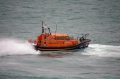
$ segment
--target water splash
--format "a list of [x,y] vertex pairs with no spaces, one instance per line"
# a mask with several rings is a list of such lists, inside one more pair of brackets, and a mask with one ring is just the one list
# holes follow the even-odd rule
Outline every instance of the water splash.
[[18,55],[31,54],[39,54],[39,53],[35,51],[31,45],[26,41],[15,39],[0,39],[0,56],[11,55]]
[[90,44],[88,49],[86,49],[84,53],[81,54],[88,55],[92,55],[102,57],[120,57],[120,46],[104,45],[96,44]]

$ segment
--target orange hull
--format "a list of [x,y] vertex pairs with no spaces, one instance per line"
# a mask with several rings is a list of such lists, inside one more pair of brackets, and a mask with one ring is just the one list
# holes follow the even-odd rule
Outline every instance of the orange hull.
[[89,43],[91,40],[88,39],[78,44],[71,46],[62,46],[58,47],[60,46],[56,47],[54,46],[52,47],[47,47],[34,45],[35,49],[41,51],[59,51],[68,50],[79,49],[88,47]]

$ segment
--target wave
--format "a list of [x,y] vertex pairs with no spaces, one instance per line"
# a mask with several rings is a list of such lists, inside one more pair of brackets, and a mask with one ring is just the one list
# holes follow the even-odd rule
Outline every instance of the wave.
[[17,39],[0,39],[0,56],[11,55],[18,55],[31,54],[38,54],[38,52],[34,50],[32,46],[26,41]]
[[95,56],[104,57],[120,57],[120,46],[104,45],[98,44],[90,44],[88,48],[85,50],[84,51],[82,54],[85,55]]

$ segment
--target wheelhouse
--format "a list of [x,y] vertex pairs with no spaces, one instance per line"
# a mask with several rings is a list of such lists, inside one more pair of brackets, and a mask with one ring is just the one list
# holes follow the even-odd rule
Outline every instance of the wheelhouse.
[[74,39],[73,39],[66,34],[49,34],[45,33],[40,35],[39,35],[36,40],[35,43],[39,45],[37,46],[44,46],[49,47],[54,46],[52,47],[58,46],[56,47],[63,46],[69,46],[73,45],[78,44],[78,41]]

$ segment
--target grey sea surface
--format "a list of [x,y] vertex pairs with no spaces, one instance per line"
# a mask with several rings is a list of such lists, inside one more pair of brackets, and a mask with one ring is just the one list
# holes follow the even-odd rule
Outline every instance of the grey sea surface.
[[[0,79],[120,79],[120,0],[0,0]],[[63,33],[68,34],[71,36],[77,37],[78,34],[89,33],[88,38],[92,40],[88,48],[69,51],[49,52],[35,51],[31,45],[26,41],[29,39],[36,39],[37,35],[41,34],[41,25],[42,17],[49,28],[50,26],[52,32],[54,33],[57,25],[57,33]]]

